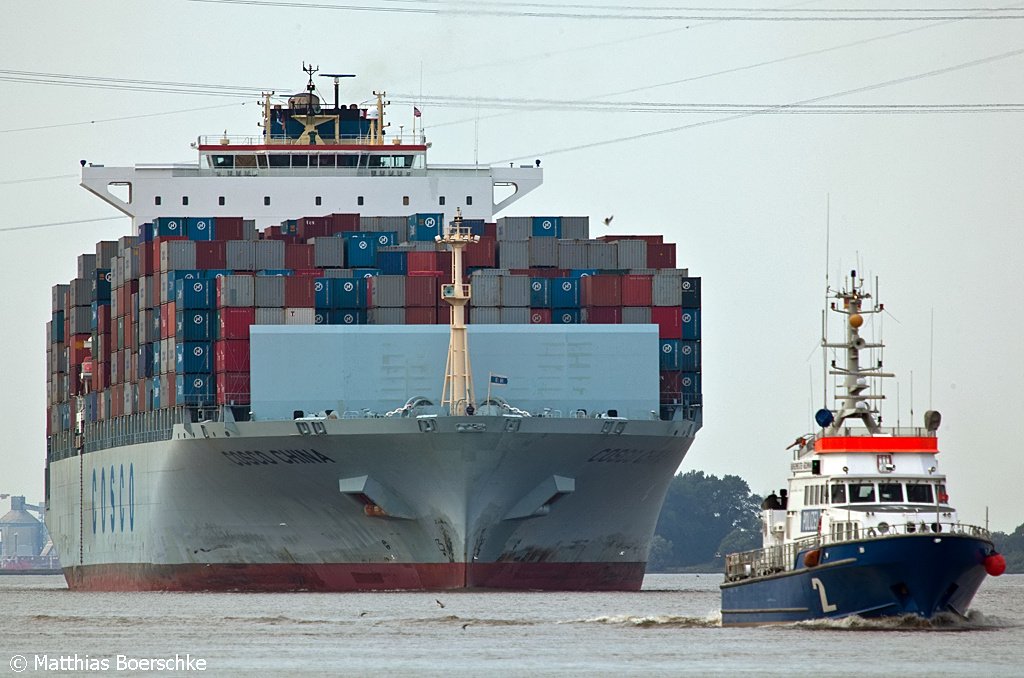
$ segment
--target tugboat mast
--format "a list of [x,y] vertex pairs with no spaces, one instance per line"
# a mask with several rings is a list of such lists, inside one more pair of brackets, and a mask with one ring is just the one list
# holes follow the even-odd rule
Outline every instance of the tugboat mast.
[[846,367],[837,366],[836,361],[832,360],[829,375],[841,375],[845,377],[843,388],[846,392],[842,399],[842,406],[831,425],[832,432],[838,431],[846,419],[859,418],[871,433],[879,433],[881,420],[876,419],[877,409],[871,406],[868,401],[884,399],[884,395],[863,393],[869,388],[867,377],[893,377],[891,373],[882,372],[881,360],[874,366],[861,367],[859,351],[866,349],[883,348],[881,343],[867,343],[858,332],[864,321],[863,314],[881,313],[885,306],[877,303],[870,309],[864,309],[864,301],[872,298],[871,294],[863,290],[863,280],[858,280],[856,271],[851,271],[850,289],[835,293],[835,298],[842,301],[842,307],[838,309],[836,301],[831,304],[831,310],[847,316],[846,329],[846,341],[842,343],[829,343],[826,337],[822,337],[822,347],[827,348],[840,348],[846,351]]
[[465,320],[465,309],[471,297],[471,285],[462,283],[463,275],[462,251],[468,244],[479,242],[479,236],[472,235],[469,228],[462,225],[461,210],[457,210],[454,220],[444,227],[443,235],[435,236],[436,243],[449,245],[452,252],[452,282],[442,284],[440,289],[441,299],[450,305],[450,341],[441,404],[443,409],[446,405],[451,416],[471,414],[475,408],[475,402]]

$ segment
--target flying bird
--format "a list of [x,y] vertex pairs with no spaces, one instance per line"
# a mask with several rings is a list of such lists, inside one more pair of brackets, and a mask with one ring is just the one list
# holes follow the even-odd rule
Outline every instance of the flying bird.
[[461,628],[464,630],[471,624],[467,622],[468,623],[464,623]]
[[614,217],[614,215],[612,215],[605,218],[604,218],[603,222],[605,226],[609,226]]
[[445,608],[445,605],[439,599],[435,599],[436,604],[441,608]]

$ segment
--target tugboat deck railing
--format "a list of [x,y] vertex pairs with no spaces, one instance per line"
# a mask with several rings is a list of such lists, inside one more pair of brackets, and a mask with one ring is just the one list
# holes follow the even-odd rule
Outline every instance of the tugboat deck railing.
[[804,551],[833,544],[904,536],[916,534],[959,535],[990,538],[989,529],[957,522],[911,523],[889,526],[885,533],[878,533],[877,528],[869,527],[808,537],[792,542],[760,549],[730,554],[725,557],[725,581],[731,582],[789,572],[797,568],[797,556]]

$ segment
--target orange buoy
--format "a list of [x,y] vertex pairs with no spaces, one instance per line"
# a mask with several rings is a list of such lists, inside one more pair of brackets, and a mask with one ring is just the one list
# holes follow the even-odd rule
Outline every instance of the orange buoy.
[[987,573],[991,576],[999,576],[1005,572],[1006,568],[1006,562],[1004,556],[998,553],[994,552],[993,553],[985,557],[983,564]]
[[815,567],[819,564],[821,553],[820,549],[815,549],[806,552],[804,555],[803,560],[805,567],[811,568]]

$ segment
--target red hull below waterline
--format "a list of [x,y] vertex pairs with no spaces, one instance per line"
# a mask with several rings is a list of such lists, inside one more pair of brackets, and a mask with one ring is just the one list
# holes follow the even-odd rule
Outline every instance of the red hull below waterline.
[[641,589],[645,563],[520,563],[510,562],[467,565],[462,563],[380,564],[187,564],[175,565],[123,564],[84,566],[65,568],[64,574],[70,589],[80,591],[230,591],[275,592],[303,591],[334,592],[392,590],[443,590],[471,588],[526,590],[633,591]]

